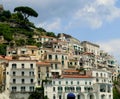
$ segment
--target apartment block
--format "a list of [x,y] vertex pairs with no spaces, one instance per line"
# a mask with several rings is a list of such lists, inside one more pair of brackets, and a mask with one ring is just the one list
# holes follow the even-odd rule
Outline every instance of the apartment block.
[[11,60],[10,62],[9,60],[8,67],[6,69],[6,91],[9,93],[10,97],[10,98],[14,99],[18,98],[20,99],[22,98],[27,99],[29,95],[29,93],[34,91],[35,90],[36,80],[37,82],[36,73],[36,61],[30,60]]
[[[113,99],[112,89],[112,85],[111,80],[112,79],[108,78],[110,76],[108,72],[99,70],[88,71],[88,73],[81,73],[75,70],[70,69],[68,70],[64,70],[62,74],[61,78],[57,79],[57,78],[54,79],[53,77],[52,82],[45,83],[44,86],[45,90],[44,91],[45,95],[46,95],[51,99]],[[99,81],[95,79],[98,78],[99,80]]]

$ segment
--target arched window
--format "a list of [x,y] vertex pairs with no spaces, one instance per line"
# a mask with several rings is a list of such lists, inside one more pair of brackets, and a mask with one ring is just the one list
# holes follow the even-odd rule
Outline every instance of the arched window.
[[98,77],[98,73],[96,73],[96,77]]

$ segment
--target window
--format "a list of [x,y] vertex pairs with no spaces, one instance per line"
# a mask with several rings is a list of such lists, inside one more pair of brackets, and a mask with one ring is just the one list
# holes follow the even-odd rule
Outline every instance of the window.
[[38,81],[38,85],[40,85],[40,81]]
[[70,62],[70,66],[72,66],[72,62]]
[[21,54],[25,54],[25,51],[21,51]]
[[31,54],[34,54],[34,50],[30,51],[33,53]]
[[100,79],[96,78],[96,82],[99,82],[99,80]]
[[102,74],[101,72],[101,76],[102,78]]
[[15,70],[14,72],[13,70],[13,76],[17,75],[16,74]]
[[77,62],[75,62],[75,65],[77,65]]
[[51,64],[51,69],[53,69],[53,64]]
[[66,81],[66,86],[68,83],[68,81]]
[[24,64],[21,64],[21,67],[24,68]]
[[105,84],[101,84],[100,87],[100,92],[106,92],[106,85]]
[[77,81],[78,86],[79,85],[79,81]]
[[34,76],[34,72],[30,71],[32,72],[29,72],[29,76]]
[[98,73],[96,73],[96,77],[98,77]]
[[55,95],[53,95],[53,99],[56,99]]
[[33,68],[33,64],[30,64],[30,68]]
[[24,92],[25,91],[25,87],[23,85],[21,88],[21,92]]
[[34,76],[34,72],[32,72],[32,76]]
[[85,85],[87,85],[87,82],[85,82]]
[[71,86],[73,83],[73,81],[71,81]]
[[55,81],[53,81],[53,84],[55,84]]
[[30,79],[30,82],[33,83],[33,79]]
[[58,60],[58,56],[56,55],[55,54],[55,59]]
[[64,61],[62,61],[62,65],[64,65]]
[[53,87],[53,91],[55,91],[55,87]]
[[91,85],[91,82],[89,82],[89,85]]
[[38,78],[40,78],[40,74],[38,74]]
[[81,87],[76,87],[76,91],[81,91]]
[[17,88],[18,87],[13,86],[15,87],[12,87],[12,91],[15,92],[16,92]]
[[77,99],[80,99],[80,95],[77,95]]
[[49,73],[47,73],[47,79],[49,77]]
[[29,88],[30,92],[33,92],[34,90],[34,86],[30,86]]
[[13,79],[13,83],[15,84],[16,83],[16,79]]
[[62,99],[61,96],[62,95],[59,95],[59,99]]
[[12,64],[12,68],[15,69],[16,68],[16,64]]
[[55,64],[55,69],[58,69],[57,64]]
[[64,56],[62,54],[62,60],[64,60]]
[[59,81],[59,84],[61,84],[61,81]]
[[52,55],[49,55],[49,59],[52,59]]
[[25,83],[25,79],[21,79],[21,83]]
[[10,72],[7,72],[7,76],[9,73]]
[[24,71],[23,72],[22,70],[21,75],[24,76]]
[[58,92],[62,92],[63,89],[60,85],[58,88]]

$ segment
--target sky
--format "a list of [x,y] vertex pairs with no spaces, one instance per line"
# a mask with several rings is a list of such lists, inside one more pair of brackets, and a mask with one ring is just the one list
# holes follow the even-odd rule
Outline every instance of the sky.
[[14,8],[20,6],[28,6],[34,9],[39,15],[37,18],[33,17],[30,18],[30,21],[34,23],[37,27],[41,27],[50,32],[54,32],[56,34],[60,33],[64,33],[69,34],[74,37],[81,41],[89,41],[93,43],[99,44],[102,50],[104,50],[112,55],[114,55],[119,62],[120,60],[120,27],[120,0],[0,0],[0,4],[2,4],[3,5],[5,10],[9,10],[13,12]]

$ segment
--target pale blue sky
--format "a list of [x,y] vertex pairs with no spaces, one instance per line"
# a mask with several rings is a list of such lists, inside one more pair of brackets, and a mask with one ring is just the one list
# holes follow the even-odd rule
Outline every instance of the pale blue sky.
[[78,39],[81,41],[85,40],[90,41],[95,43],[100,44],[101,48],[110,53],[114,55],[118,58],[119,58],[120,54],[120,27],[120,0],[1,0],[0,3],[1,4],[3,4],[4,8],[4,9],[8,10],[9,8],[12,12],[16,6],[28,6],[33,8],[34,9],[39,13],[39,17],[37,18],[32,17],[31,20],[36,26],[45,28],[47,31],[51,31],[56,33],[65,33],[69,34]]

